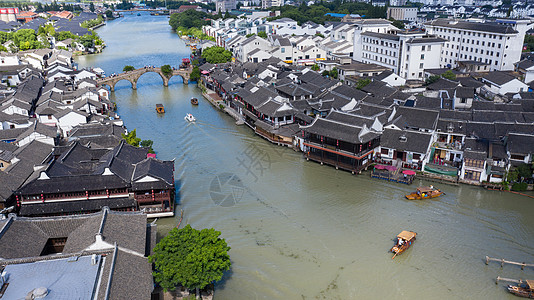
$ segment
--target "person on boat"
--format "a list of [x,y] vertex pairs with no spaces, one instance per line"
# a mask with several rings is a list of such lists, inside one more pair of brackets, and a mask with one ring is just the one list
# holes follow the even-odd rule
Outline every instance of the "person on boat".
[[399,246],[402,246],[404,242],[405,241],[401,238],[399,238],[398,241]]
[[430,185],[430,189],[433,189],[433,185]]

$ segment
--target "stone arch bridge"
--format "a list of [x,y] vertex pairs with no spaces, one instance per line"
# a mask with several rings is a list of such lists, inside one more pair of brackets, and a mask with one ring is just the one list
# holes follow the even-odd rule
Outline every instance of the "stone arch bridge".
[[171,78],[174,76],[178,76],[182,77],[184,84],[188,84],[192,68],[182,69],[175,69],[170,76],[164,75],[160,68],[154,67],[147,67],[134,70],[118,74],[114,76],[106,77],[97,79],[97,84],[100,86],[108,86],[112,92],[115,90],[115,86],[118,82],[122,80],[126,80],[130,82],[133,90],[137,89],[137,82],[140,77],[144,74],[150,72],[156,73],[160,75],[163,81],[163,85],[167,87]]

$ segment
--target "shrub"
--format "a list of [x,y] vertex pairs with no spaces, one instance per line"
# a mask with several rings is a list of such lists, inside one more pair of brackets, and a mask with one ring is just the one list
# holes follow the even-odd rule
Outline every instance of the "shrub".
[[525,182],[521,182],[523,183],[514,183],[512,186],[511,190],[514,191],[526,191],[528,186],[529,185]]

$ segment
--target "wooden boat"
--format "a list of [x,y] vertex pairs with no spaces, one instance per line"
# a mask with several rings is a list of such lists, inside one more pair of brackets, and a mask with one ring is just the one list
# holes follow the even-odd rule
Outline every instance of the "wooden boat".
[[399,254],[400,254],[410,247],[414,242],[416,239],[417,232],[407,231],[402,231],[401,233],[397,235],[397,240],[395,245],[391,248],[390,252],[395,253],[393,257],[391,258],[393,259]]
[[534,299],[534,280],[526,280],[525,283],[516,285],[509,285],[507,288],[509,292],[517,296]]
[[191,104],[194,105],[198,105],[198,99],[196,98],[191,98]]
[[443,193],[443,192],[438,189],[434,189],[434,188],[435,187],[432,186],[428,187],[420,187],[414,192],[410,194],[404,196],[409,200],[413,200],[428,199],[438,197],[445,193]]
[[156,104],[156,109],[157,113],[165,113],[164,106],[161,104]]

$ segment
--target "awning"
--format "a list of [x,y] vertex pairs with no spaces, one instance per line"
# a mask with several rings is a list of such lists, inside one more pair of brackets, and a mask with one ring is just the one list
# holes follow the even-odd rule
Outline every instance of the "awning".
[[386,166],[384,165],[375,165],[374,168],[377,169],[382,169],[380,170],[385,169],[386,169]]
[[428,165],[425,165],[424,170],[425,171],[432,173],[440,174],[444,175],[453,176],[457,176],[457,171],[451,171],[435,168]]
[[205,74],[204,75],[211,73],[210,72],[206,70],[203,70],[202,69],[201,74]]
[[389,165],[384,168],[387,169],[389,171],[395,171],[397,168],[395,166]]
[[415,175],[416,173],[415,171],[411,170],[405,170],[404,169],[403,174],[410,175]]

